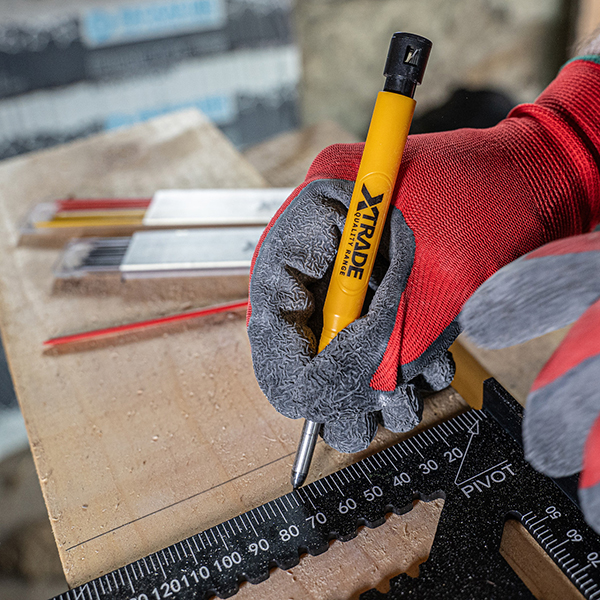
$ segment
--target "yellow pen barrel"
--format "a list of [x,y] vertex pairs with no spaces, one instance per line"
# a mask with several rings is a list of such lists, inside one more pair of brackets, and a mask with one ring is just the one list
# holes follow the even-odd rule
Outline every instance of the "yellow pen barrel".
[[323,327],[319,347],[320,352],[345,327],[360,316],[395,185],[416,102],[411,98],[397,93],[382,91],[378,95],[357,176],[323,311]]
[[[413,96],[417,85],[421,83],[432,45],[426,38],[410,33],[396,32],[392,37],[384,71],[385,80],[384,91],[378,95],[357,176],[323,311],[323,328],[319,345],[319,353],[345,327],[360,316],[392,196],[415,106]],[[307,476],[320,427],[319,423],[306,420],[292,470],[291,482],[294,489],[302,485]]]

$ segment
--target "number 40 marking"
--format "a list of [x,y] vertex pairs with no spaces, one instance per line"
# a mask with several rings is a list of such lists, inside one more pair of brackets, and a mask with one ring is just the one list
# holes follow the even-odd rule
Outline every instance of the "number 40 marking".
[[394,486],[397,486],[407,484],[411,482],[411,478],[410,477],[407,473],[403,472],[396,475],[394,477],[394,483],[393,481]]

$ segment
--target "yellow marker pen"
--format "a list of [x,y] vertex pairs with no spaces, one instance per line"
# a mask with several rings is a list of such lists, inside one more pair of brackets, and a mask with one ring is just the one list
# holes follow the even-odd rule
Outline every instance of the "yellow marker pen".
[[[383,91],[378,94],[354,188],[323,311],[323,328],[318,349],[322,351],[341,330],[360,316],[395,185],[416,102],[413,97],[416,86],[421,83],[432,45],[430,41],[418,35],[399,32],[394,34],[391,41],[384,72],[386,79]],[[321,424],[306,420],[292,471],[292,486],[296,488],[302,485],[307,475]]]

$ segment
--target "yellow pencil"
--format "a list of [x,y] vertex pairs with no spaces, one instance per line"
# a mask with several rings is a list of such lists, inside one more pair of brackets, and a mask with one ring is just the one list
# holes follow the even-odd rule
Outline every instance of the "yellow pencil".
[[41,229],[45,228],[49,229],[58,228],[89,227],[122,226],[141,226],[143,223],[143,219],[145,211],[129,211],[125,214],[120,214],[115,211],[111,214],[91,216],[92,215],[78,216],[69,216],[55,215],[51,220],[35,222],[34,226]]
[[[341,330],[360,316],[395,184],[416,103],[413,98],[416,86],[421,83],[432,45],[430,41],[418,35],[400,32],[393,35],[384,72],[386,79],[384,90],[378,94],[357,177],[323,310],[323,329],[318,350],[322,351]],[[306,420],[293,468],[291,481],[294,488],[300,487],[306,478],[321,424]]]

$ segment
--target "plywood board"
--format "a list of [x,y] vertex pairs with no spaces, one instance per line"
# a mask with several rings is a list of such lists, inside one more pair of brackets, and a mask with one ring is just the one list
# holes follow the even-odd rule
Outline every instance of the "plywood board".
[[[130,130],[105,134],[66,146],[4,162],[0,166],[0,324],[50,518],[68,583],[75,586],[289,491],[289,471],[302,423],[281,417],[263,397],[254,378],[243,316],[231,314],[156,335],[136,336],[70,353],[43,354],[42,341],[65,332],[160,315],[218,300],[212,287],[205,295],[197,286],[168,295],[150,287],[126,295],[117,289],[79,295],[53,290],[51,270],[58,252],[17,246],[17,226],[31,203],[67,195],[141,195],[161,187],[257,187],[266,183],[262,176],[233,149],[225,139],[196,112],[162,118]],[[349,588],[336,588],[339,597],[357,593],[362,576],[369,587],[391,576],[391,562],[379,570],[375,542],[403,548],[405,567],[424,559],[439,510],[431,503],[422,511],[394,518],[380,530],[366,533],[323,562],[305,559],[293,574],[279,573],[268,588],[245,586],[244,597],[281,598],[291,585],[299,598],[323,598],[311,581],[347,580]],[[343,456],[319,442],[310,479],[325,475],[404,437],[381,430],[367,453]],[[465,410],[464,402],[450,389],[427,399],[422,428]],[[342,576],[336,556],[345,556],[356,572],[354,578]]]
[[[289,491],[289,470],[302,423],[279,416],[262,396],[253,374],[243,315],[227,315],[194,327],[74,353],[42,354],[42,341],[51,336],[100,324],[133,320],[180,310],[194,299],[174,297],[52,293],[52,269],[58,251],[17,246],[17,226],[31,203],[59,196],[145,195],[160,187],[257,187],[265,184],[262,176],[239,155],[219,133],[195,112],[164,118],[129,130],[102,135],[55,149],[6,161],[0,167],[0,325],[50,518],[68,582],[73,586]],[[312,474],[315,478],[357,458],[337,453],[320,443]],[[383,434],[371,451],[392,441],[390,434]],[[436,399],[428,407],[430,419],[440,409]],[[450,404],[460,411],[464,407],[455,394]]]

